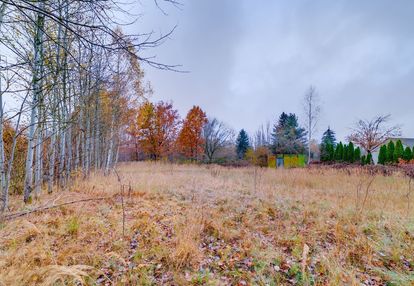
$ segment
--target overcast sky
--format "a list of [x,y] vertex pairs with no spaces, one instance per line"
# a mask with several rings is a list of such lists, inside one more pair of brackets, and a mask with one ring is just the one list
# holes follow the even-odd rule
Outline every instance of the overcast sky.
[[144,55],[157,55],[157,61],[168,64],[179,64],[190,73],[176,73],[163,71],[144,66],[147,76],[154,88],[153,100],[171,100],[183,117],[192,105],[200,105],[208,114],[224,121],[237,130],[244,128],[251,133],[268,120],[274,122],[282,111],[295,113],[303,120],[302,98],[309,86],[314,84],[321,99],[323,111],[319,124],[317,138],[330,125],[337,133],[339,140],[348,135],[353,124],[358,118],[370,118],[378,114],[392,114],[393,123],[403,124],[403,136],[414,137],[414,0],[331,1],[325,0],[254,1],[250,0],[180,0],[183,5],[178,9],[171,5],[161,4],[168,16],[154,6],[153,0],[142,0],[140,4],[134,4],[132,11],[143,14],[139,20],[127,28],[128,33],[137,33],[153,30],[156,34],[168,32],[173,26],[178,25],[172,37],[160,47],[146,51]]

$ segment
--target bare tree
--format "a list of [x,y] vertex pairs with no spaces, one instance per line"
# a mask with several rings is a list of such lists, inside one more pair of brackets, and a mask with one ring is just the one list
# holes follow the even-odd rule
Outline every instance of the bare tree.
[[204,151],[207,158],[210,163],[211,163],[217,151],[221,148],[225,147],[228,143],[234,139],[234,131],[225,124],[219,121],[215,118],[210,118],[203,128],[203,137],[205,141],[204,147]]
[[320,101],[319,97],[314,86],[310,86],[308,90],[305,94],[303,101],[304,112],[306,117],[306,121],[305,126],[307,130],[308,134],[308,165],[311,161],[311,142],[313,138],[313,135],[316,130],[316,128],[321,110]]
[[387,124],[391,116],[389,115],[379,115],[369,120],[360,120],[356,123],[354,128],[352,128],[353,132],[347,139],[351,142],[360,146],[369,154],[370,154],[377,148],[385,143],[389,138],[401,135],[401,130],[399,125],[395,125],[389,126]]
[[265,125],[262,124],[256,132],[254,138],[252,138],[251,143],[252,141],[255,149],[256,149],[260,147],[269,147],[271,144],[271,125],[269,121],[267,121]]

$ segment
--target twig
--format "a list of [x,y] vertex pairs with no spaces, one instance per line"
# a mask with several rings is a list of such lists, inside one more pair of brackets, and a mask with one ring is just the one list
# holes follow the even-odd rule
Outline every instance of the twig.
[[408,191],[406,195],[407,199],[407,217],[409,216],[410,212],[410,201],[411,187],[411,183],[412,179],[410,176],[408,186]]
[[110,199],[112,197],[100,197],[98,198],[91,198],[73,201],[67,202],[61,204],[42,207],[27,211],[23,212],[15,213],[5,216],[4,217],[3,219],[6,220],[10,220],[23,216],[33,213],[51,209],[67,205],[83,202],[93,201],[100,200]]
[[125,215],[124,198],[124,187],[125,186],[121,185],[121,197],[122,213],[122,221],[123,233],[123,237],[125,237]]
[[375,176],[373,176],[370,180],[367,186],[365,191],[365,195],[361,206],[360,213],[361,215],[365,206],[365,204],[367,200],[371,186],[373,183],[375,179]]

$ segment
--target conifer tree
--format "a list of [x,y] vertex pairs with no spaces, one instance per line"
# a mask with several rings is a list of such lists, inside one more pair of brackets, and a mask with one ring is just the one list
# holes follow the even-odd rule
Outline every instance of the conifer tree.
[[346,144],[344,144],[343,149],[343,161],[345,162],[349,162],[348,145]]
[[373,160],[372,155],[371,153],[368,153],[366,157],[366,165],[370,165],[373,164]]
[[247,133],[243,128],[239,133],[239,134],[236,141],[236,151],[239,159],[243,159],[244,158],[246,153],[249,148],[250,145],[249,140]]
[[343,152],[344,150],[342,142],[341,142],[337,145],[335,153],[335,160],[338,161],[342,161],[343,159]]
[[391,141],[388,143],[387,150],[386,163],[393,163],[394,161],[394,157],[395,145],[393,141]]
[[413,154],[410,148],[410,147],[407,146],[404,151],[403,158],[405,161],[409,161],[413,159]]
[[365,165],[366,163],[366,156],[364,155],[362,155],[360,160],[361,164],[361,165]]
[[334,161],[335,157],[335,152],[334,145],[330,144],[329,147],[328,151],[329,155],[329,160],[330,162]]
[[303,154],[305,151],[305,145],[307,144],[306,135],[307,135],[306,130],[299,126],[298,118],[294,113],[287,114],[283,112],[280,116],[278,122],[274,126],[272,135],[272,144],[271,149],[274,154]]
[[355,159],[355,151],[354,146],[352,142],[350,142],[348,146],[348,159],[350,163],[354,163]]
[[354,156],[354,160],[355,162],[359,162],[361,158],[361,151],[360,147],[357,147],[355,150]]
[[387,160],[387,147],[386,145],[382,145],[380,148],[378,159],[378,164],[380,164],[385,165],[385,164]]
[[330,144],[334,146],[336,145],[336,140],[335,133],[329,126],[328,129],[323,133],[322,140],[321,139],[322,144]]
[[395,163],[398,163],[401,158],[403,157],[404,151],[404,149],[401,140],[398,140],[396,143],[394,153],[393,159]]

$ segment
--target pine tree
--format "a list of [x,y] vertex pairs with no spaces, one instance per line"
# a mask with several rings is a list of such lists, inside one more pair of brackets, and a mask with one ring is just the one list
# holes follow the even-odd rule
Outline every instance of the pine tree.
[[279,118],[278,123],[274,125],[272,136],[272,152],[275,154],[301,154],[305,153],[305,147],[307,143],[306,134],[307,136],[305,129],[301,128],[298,122],[298,118],[295,114],[291,113],[289,115],[283,112]]
[[354,160],[355,162],[359,162],[361,159],[361,151],[360,147],[357,147],[355,150],[354,156]]
[[410,147],[407,146],[404,151],[403,158],[405,161],[409,161],[413,159],[413,154],[410,148]]
[[239,133],[239,134],[236,141],[236,151],[239,159],[243,159],[244,158],[246,153],[249,148],[250,144],[249,143],[249,139],[247,133],[243,128]]
[[401,158],[403,157],[404,151],[404,149],[401,140],[398,140],[396,143],[394,153],[393,159],[395,163],[398,163]]
[[355,159],[355,151],[354,146],[352,142],[350,142],[348,146],[348,160],[350,163],[354,163]]
[[330,144],[334,146],[334,148],[336,144],[336,140],[335,133],[329,126],[328,129],[323,133],[322,140],[321,139],[322,144]]
[[386,163],[393,163],[394,161],[394,156],[395,146],[393,141],[391,141],[388,143],[387,150]]
[[385,164],[387,160],[387,147],[386,145],[382,145],[380,148],[380,149],[378,157],[378,164],[380,164],[385,165]]

